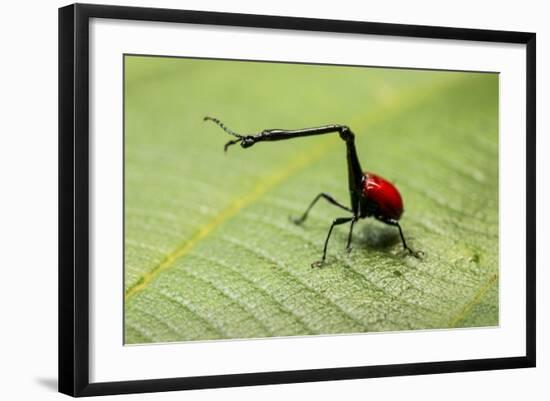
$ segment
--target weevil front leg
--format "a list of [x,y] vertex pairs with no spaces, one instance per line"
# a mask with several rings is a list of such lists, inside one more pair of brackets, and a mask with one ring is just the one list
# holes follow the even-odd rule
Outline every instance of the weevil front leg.
[[336,200],[329,194],[324,192],[317,195],[313,200],[305,211],[300,218],[294,218],[290,217],[295,224],[300,225],[306,220],[310,211],[319,199],[323,198],[331,204],[349,212],[353,213],[352,209],[340,203]]

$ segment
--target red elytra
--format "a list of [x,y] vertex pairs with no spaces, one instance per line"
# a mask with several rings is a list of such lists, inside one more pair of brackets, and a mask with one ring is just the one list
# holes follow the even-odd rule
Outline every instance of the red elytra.
[[397,220],[399,220],[403,212],[403,203],[401,195],[395,186],[385,179],[375,174],[365,171],[362,190],[362,196],[376,204],[378,208],[378,212],[381,216]]

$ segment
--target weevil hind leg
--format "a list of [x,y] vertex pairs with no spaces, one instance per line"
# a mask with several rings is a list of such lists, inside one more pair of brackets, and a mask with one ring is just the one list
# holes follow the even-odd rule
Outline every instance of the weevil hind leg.
[[424,252],[419,250],[417,251],[414,250],[407,245],[401,226],[397,220],[393,219],[382,218],[378,218],[378,219],[386,224],[397,227],[399,231],[400,236],[404,250],[408,251],[410,255],[415,257],[419,259],[422,259],[424,255]]

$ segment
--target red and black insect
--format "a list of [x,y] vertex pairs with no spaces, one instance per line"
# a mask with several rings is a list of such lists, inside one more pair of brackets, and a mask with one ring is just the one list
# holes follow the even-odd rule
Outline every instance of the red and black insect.
[[354,142],[354,135],[350,128],[344,125],[331,125],[293,130],[273,129],[264,130],[257,134],[251,135],[241,135],[231,130],[216,118],[204,117],[204,121],[212,121],[220,127],[227,133],[237,138],[226,143],[224,147],[225,152],[232,145],[240,143],[241,147],[246,148],[253,146],[256,142],[274,141],[332,133],[338,133],[341,139],[345,142],[347,150],[348,180],[351,207],[347,207],[336,200],[329,194],[322,192],[316,196],[300,218],[292,219],[294,223],[300,225],[306,220],[309,212],[319,199],[323,198],[331,204],[351,213],[352,217],[340,217],[334,219],[329,229],[324,245],[322,260],[312,263],[312,267],[321,266],[326,258],[327,246],[334,226],[351,223],[346,247],[347,251],[351,251],[352,234],[355,223],[361,218],[373,217],[381,222],[398,228],[403,247],[411,255],[419,258],[424,254],[420,251],[413,251],[406,243],[401,226],[398,221],[403,213],[403,203],[400,193],[394,185],[378,175],[368,172],[364,172],[361,168]]

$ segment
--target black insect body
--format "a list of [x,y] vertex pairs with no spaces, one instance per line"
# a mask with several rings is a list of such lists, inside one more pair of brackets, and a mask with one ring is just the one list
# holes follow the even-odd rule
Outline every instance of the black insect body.
[[335,218],[330,227],[325,241],[321,260],[313,263],[312,267],[321,266],[325,261],[329,239],[335,226],[350,223],[350,227],[346,249],[351,252],[352,233],[355,223],[361,218],[372,217],[387,224],[398,228],[403,247],[411,255],[419,258],[424,254],[420,251],[413,251],[406,243],[401,226],[398,221],[404,211],[402,197],[394,185],[380,176],[362,170],[357,154],[354,142],[354,135],[350,128],[344,125],[331,125],[293,130],[273,129],[264,130],[257,134],[251,135],[241,135],[229,129],[220,120],[210,117],[204,117],[204,121],[212,121],[229,134],[236,138],[226,143],[224,147],[225,152],[231,146],[238,143],[244,148],[249,148],[258,142],[275,141],[332,133],[338,133],[340,137],[346,144],[346,149],[348,172],[348,184],[350,196],[350,207],[343,205],[327,193],[322,192],[316,196],[300,218],[292,219],[294,223],[300,225],[306,220],[309,212],[319,199],[323,199],[351,214],[351,216]]

